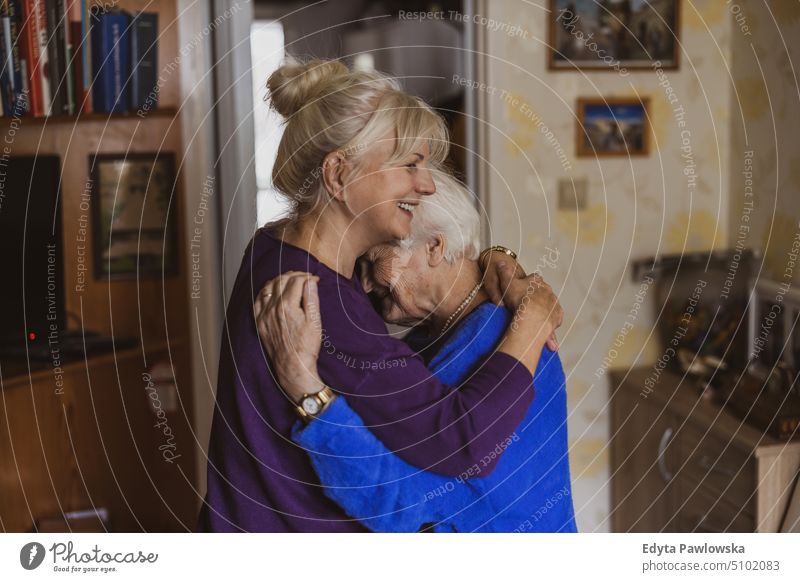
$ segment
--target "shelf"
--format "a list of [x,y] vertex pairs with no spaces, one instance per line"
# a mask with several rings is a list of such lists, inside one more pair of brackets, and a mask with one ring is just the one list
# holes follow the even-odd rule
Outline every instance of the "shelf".
[[[114,122],[124,120],[136,120],[140,121],[152,118],[174,118],[177,114],[177,107],[162,107],[149,111],[145,116],[139,116],[136,111],[124,113],[90,113],[77,116],[73,115],[61,115],[37,117],[28,116],[24,116],[18,119],[18,128],[32,125],[39,126],[54,124],[58,125],[79,123],[96,122]],[[10,117],[1,117],[2,125],[10,125],[13,119]]]
[[[175,351],[184,347],[188,343],[182,338],[175,338],[168,340],[145,340],[144,349],[140,338],[136,346],[100,351],[93,353],[68,357],[61,356],[60,368],[62,374],[78,369],[87,369],[110,362],[114,362],[144,353],[150,355],[168,351]],[[30,386],[38,382],[52,382],[54,377],[53,360],[41,360],[11,359],[0,362],[0,378],[1,382],[0,391],[23,386]]]

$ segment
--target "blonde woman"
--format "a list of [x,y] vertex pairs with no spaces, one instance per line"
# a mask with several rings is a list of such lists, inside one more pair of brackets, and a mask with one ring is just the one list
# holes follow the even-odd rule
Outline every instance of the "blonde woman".
[[[482,469],[493,459],[485,457],[456,479],[421,470],[404,461],[382,444],[348,405],[346,398],[337,398],[311,423],[296,421],[292,436],[308,453],[328,497],[370,529],[377,532],[576,532],[568,454],[566,378],[557,352],[543,348],[534,379],[536,396],[524,419],[507,441],[500,443],[494,452],[502,456],[489,476]],[[491,303],[481,287],[481,270],[478,264],[480,219],[471,194],[455,178],[444,172],[435,172],[436,195],[424,198],[417,208],[410,237],[391,244],[377,245],[360,259],[362,284],[385,322],[414,327],[402,340],[417,352],[440,381],[455,387],[480,369],[508,327],[512,315],[506,308]],[[316,368],[321,342],[318,331],[309,325],[293,337],[293,346],[276,342],[275,329],[261,338],[271,360],[296,361],[295,369]],[[280,306],[285,319],[306,317],[286,296]],[[278,377],[279,382],[292,384],[291,379]]]
[[[536,279],[512,281],[509,294],[519,306],[531,281],[540,290],[514,314],[514,322],[479,371],[453,391],[434,377],[408,345],[389,336],[383,321],[373,309],[355,271],[356,260],[372,246],[408,237],[416,208],[422,197],[435,194],[429,166],[444,161],[448,138],[441,118],[420,100],[402,92],[394,81],[378,73],[356,72],[335,61],[313,61],[307,64],[282,66],[268,81],[272,106],[287,119],[273,174],[273,183],[294,204],[291,220],[259,229],[247,249],[228,306],[222,344],[216,405],[209,450],[208,491],[198,527],[205,531],[365,531],[365,527],[325,496],[306,452],[291,441],[291,429],[298,416],[311,423],[344,389],[350,406],[388,448],[413,466],[457,477],[510,436],[525,415],[533,397],[532,380],[542,349],[562,320],[561,309],[551,290]],[[259,292],[266,316],[256,319],[265,333],[281,334],[276,340],[291,344],[294,334],[275,306],[280,297],[300,297],[302,289],[308,319],[302,325],[322,325],[323,342],[317,370],[282,370],[282,361],[266,361],[253,318],[253,305]],[[493,271],[486,291],[497,296],[499,275]],[[275,378],[277,372],[296,381],[280,387]]]

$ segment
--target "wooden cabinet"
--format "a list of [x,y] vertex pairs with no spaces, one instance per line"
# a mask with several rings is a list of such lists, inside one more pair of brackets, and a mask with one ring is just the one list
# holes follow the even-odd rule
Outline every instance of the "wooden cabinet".
[[784,443],[763,434],[702,397],[693,381],[662,371],[651,391],[644,389],[654,379],[652,367],[612,372],[612,411],[611,444],[612,479],[612,528],[618,532],[724,532],[779,531],[800,465],[800,443]]
[[[92,241],[102,233],[95,232],[91,213],[96,209],[88,165],[93,154],[158,152],[175,154],[177,160],[175,197],[170,201],[170,213],[178,213],[177,256],[187,258],[186,213],[194,214],[197,208],[188,208],[181,174],[183,145],[181,136],[180,95],[180,50],[178,34],[178,6],[175,0],[122,0],[114,7],[159,13],[158,68],[168,70],[159,78],[158,107],[145,115],[96,113],[74,117],[0,119],[0,128],[6,135],[6,153],[12,156],[57,155],[61,158],[61,191],[64,274],[64,303],[68,332],[93,332],[107,336],[135,338],[140,347],[63,364],[58,377],[52,369],[53,362],[38,364],[20,360],[0,361],[0,531],[28,531],[38,519],[58,517],[69,511],[104,507],[109,510],[110,528],[115,531],[167,531],[193,529],[200,497],[195,490],[195,462],[198,444],[191,429],[192,393],[189,345],[189,318],[190,274],[183,261],[174,275],[115,279],[95,276]],[[174,376],[175,389],[169,387],[169,380],[160,379],[149,390],[147,376],[159,362]],[[30,208],[36,208],[36,192],[26,192]],[[168,450],[179,456],[171,462],[164,460]]]
[[[104,508],[109,512],[109,531],[183,531],[195,527],[196,497],[194,490],[194,438],[187,413],[192,407],[180,389],[188,384],[185,346],[173,343],[131,349],[66,364],[58,377],[51,368],[9,377],[7,369],[3,369],[0,412],[0,531],[30,531],[40,519],[56,518],[73,511]],[[163,370],[176,371],[173,379]]]
[[613,495],[612,516],[616,531],[620,531],[617,526],[622,526],[624,531],[649,531],[651,524],[665,524],[669,521],[676,491],[671,486],[667,468],[673,464],[670,458],[672,450],[671,439],[675,424],[671,416],[631,398],[621,397],[612,399],[612,446],[611,450],[613,471],[612,484]]

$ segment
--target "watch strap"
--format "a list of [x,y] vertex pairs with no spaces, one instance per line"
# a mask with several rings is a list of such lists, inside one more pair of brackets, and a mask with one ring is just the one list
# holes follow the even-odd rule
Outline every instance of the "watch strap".
[[510,249],[501,245],[494,245],[482,251],[479,256],[479,264],[482,269],[486,269],[486,260],[489,255],[493,252],[500,252],[505,254],[516,261],[517,259],[517,254]]
[[[322,389],[315,393],[306,394],[302,396],[299,403],[295,406],[295,410],[302,420],[308,422],[320,414],[326,409],[328,404],[335,398],[336,394],[329,386],[323,385]],[[308,398],[316,399],[319,405],[319,411],[315,414],[309,414],[303,407],[303,403]]]

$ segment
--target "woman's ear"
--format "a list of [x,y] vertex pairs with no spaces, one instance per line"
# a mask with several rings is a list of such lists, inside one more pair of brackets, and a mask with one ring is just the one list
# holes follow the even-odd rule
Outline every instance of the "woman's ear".
[[426,247],[429,267],[435,267],[439,265],[445,257],[447,239],[443,234],[439,234],[434,238],[429,241]]
[[325,156],[322,166],[322,180],[325,188],[332,198],[343,201],[344,180],[343,176],[345,167],[345,162],[344,155],[338,151],[334,151]]
[[372,274],[373,266],[370,260],[362,256],[356,261],[356,267],[358,271],[363,290],[368,294],[374,290],[374,279]]

